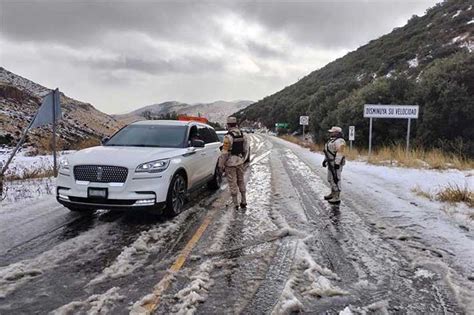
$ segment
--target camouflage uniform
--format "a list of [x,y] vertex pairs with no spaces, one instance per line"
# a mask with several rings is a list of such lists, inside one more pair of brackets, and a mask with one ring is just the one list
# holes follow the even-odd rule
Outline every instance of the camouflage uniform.
[[[225,169],[225,171],[233,201],[235,207],[238,208],[239,205],[238,200],[238,194],[240,190],[241,200],[240,206],[244,208],[246,207],[246,188],[244,178],[244,161],[248,147],[248,141],[246,136],[236,127],[229,129],[229,133],[224,138],[222,153],[219,162],[219,169]],[[235,148],[233,149],[234,143],[237,148],[237,142],[242,142],[242,153],[238,154],[235,154]]]
[[[331,187],[331,193],[324,198],[331,203],[340,203],[341,180],[341,176],[343,168],[345,164],[344,147],[345,149],[346,143],[342,136],[342,132],[341,128],[337,127],[333,127],[329,132],[339,132],[339,136],[331,136],[331,138],[325,145],[325,151],[326,157],[323,163],[323,166],[328,166],[327,179]],[[336,174],[337,178],[337,183],[335,180],[331,169],[333,169]]]

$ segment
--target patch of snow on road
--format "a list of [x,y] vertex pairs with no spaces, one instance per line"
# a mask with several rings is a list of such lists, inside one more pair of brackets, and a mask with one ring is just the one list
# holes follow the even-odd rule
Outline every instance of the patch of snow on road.
[[146,231],[142,232],[138,238],[129,246],[125,248],[115,260],[113,264],[103,270],[102,273],[92,280],[90,281],[88,285],[95,285],[103,282],[108,279],[119,278],[128,275],[145,264],[149,256],[152,254],[158,253],[162,249],[164,245],[170,242],[169,237],[185,223],[187,219],[197,211],[197,207],[186,211],[172,220],[163,224],[158,225]]
[[281,294],[279,301],[276,306],[273,310],[271,314],[274,315],[288,315],[293,313],[304,312],[303,304],[300,301],[295,295],[294,288],[296,284],[294,279],[289,279],[286,283],[284,288]]
[[59,265],[65,259],[73,254],[84,250],[84,247],[99,244],[98,239],[110,229],[111,224],[103,224],[89,232],[81,234],[74,238],[67,240],[34,258],[22,261],[6,266],[0,268],[0,299],[5,297],[10,293],[14,291],[19,287],[42,275],[48,271],[53,269]]
[[330,270],[317,264],[312,257],[305,242],[300,240],[296,251],[294,264],[284,290],[279,300],[272,313],[275,314],[289,314],[295,311],[302,310],[302,304],[297,296],[299,295],[304,296],[306,295],[318,297],[327,297],[343,295],[347,295],[349,293],[335,286],[331,283],[330,279],[335,280],[340,278]]
[[350,308],[349,307],[348,305],[347,307],[345,307],[341,312],[340,310],[339,315],[353,315],[353,314]]
[[198,304],[206,301],[208,296],[209,290],[213,283],[210,275],[214,267],[214,262],[211,260],[207,260],[198,266],[197,270],[190,278],[192,281],[184,288],[177,293],[174,297],[179,301],[174,306],[173,310],[175,314],[186,315],[194,314],[197,309]]
[[84,301],[74,301],[59,308],[51,312],[52,315],[63,315],[76,314],[82,311],[81,313],[86,313],[90,315],[109,314],[116,302],[124,301],[125,296],[119,295],[119,287],[113,287],[103,294],[96,294],[91,296]]
[[435,274],[428,270],[424,269],[417,269],[415,273],[415,277],[418,278],[431,278],[435,276]]
[[259,231],[261,234],[275,230],[275,225],[270,218],[269,213],[266,209],[271,205],[271,193],[272,189],[271,184],[271,175],[268,154],[271,152],[269,151],[253,161],[251,165],[250,177],[247,183],[247,197],[248,207],[245,213],[242,237],[243,241],[250,241],[255,239],[255,231]]

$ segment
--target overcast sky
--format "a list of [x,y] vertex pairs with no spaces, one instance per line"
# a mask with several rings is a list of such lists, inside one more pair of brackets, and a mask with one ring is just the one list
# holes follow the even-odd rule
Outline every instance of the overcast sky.
[[191,103],[241,99],[258,100],[291,84],[310,72],[405,23],[414,14],[420,15],[437,2],[432,0],[316,1],[132,1],[58,1],[0,0],[0,66],[50,88],[57,87],[71,97],[87,102],[108,113],[122,113],[145,105],[173,100]]

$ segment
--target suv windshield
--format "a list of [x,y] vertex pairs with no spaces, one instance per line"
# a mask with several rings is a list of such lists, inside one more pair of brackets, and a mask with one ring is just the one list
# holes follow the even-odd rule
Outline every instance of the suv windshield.
[[151,147],[162,147],[175,148],[182,147],[184,141],[187,128],[186,126],[148,125],[130,125],[117,132],[104,146],[128,146]]

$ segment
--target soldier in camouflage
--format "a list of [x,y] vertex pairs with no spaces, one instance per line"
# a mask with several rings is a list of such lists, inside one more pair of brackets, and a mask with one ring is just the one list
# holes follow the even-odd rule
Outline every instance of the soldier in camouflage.
[[323,162],[323,167],[328,167],[328,172],[327,179],[330,184],[331,188],[331,193],[323,198],[332,204],[340,204],[341,182],[340,184],[343,166],[345,165],[345,161],[344,150],[346,145],[341,128],[334,126],[329,131],[330,137],[329,141],[325,145],[324,151],[325,155],[325,158]]
[[[232,201],[235,209],[239,209],[239,206],[244,209],[247,207],[246,192],[246,188],[244,178],[244,166],[245,158],[248,148],[248,142],[247,138],[237,126],[237,120],[234,116],[227,119],[228,134],[224,138],[223,146],[221,156],[219,162],[219,168],[221,171],[225,171],[232,197]],[[241,201],[239,205],[238,197],[239,191],[241,195]]]

